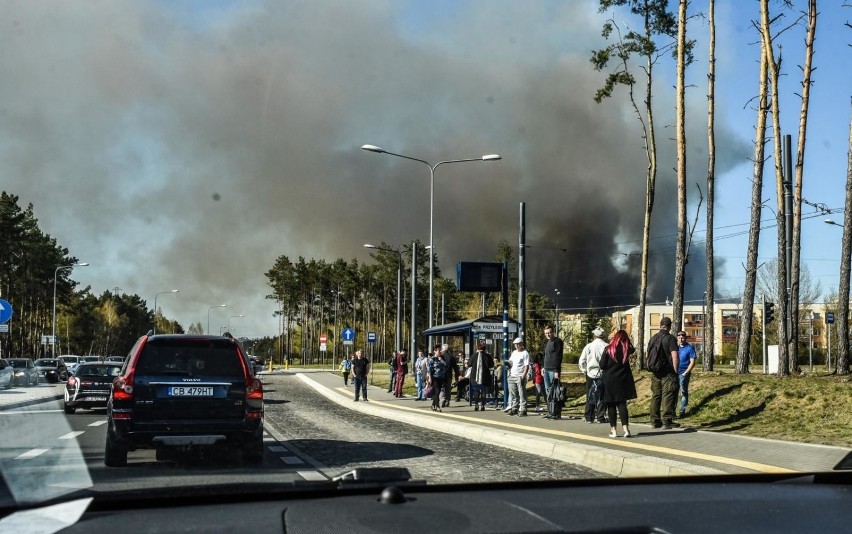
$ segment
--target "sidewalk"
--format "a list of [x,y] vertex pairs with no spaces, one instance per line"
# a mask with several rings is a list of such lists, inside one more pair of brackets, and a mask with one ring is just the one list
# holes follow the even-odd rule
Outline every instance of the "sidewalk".
[[12,409],[30,405],[49,400],[60,399],[64,397],[64,392],[65,382],[61,382],[55,384],[42,382],[37,385],[32,387],[16,386],[8,390],[0,389],[0,410]]
[[547,420],[530,411],[527,417],[509,416],[491,406],[484,412],[475,412],[467,402],[453,403],[441,413],[431,412],[431,401],[416,401],[413,397],[397,398],[382,388],[368,386],[369,403],[354,403],[354,390],[351,385],[346,389],[340,376],[327,372],[277,371],[296,375],[330,400],[355,411],[408,423],[507,448],[573,463],[614,476],[658,476],[760,472],[773,473],[829,471],[852,449],[838,447],[804,444],[683,428],[670,430],[654,429],[648,424],[631,422],[632,438],[622,438],[619,425],[619,438],[609,438],[609,424],[587,424],[581,419]]

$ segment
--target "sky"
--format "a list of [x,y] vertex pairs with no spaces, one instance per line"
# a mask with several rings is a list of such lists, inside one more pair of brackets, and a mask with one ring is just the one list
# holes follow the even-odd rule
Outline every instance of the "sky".
[[[226,324],[239,336],[272,336],[279,330],[264,274],[279,256],[371,261],[363,243],[402,244],[429,239],[429,170],[421,163],[359,150],[366,143],[433,163],[497,153],[503,160],[442,165],[435,174],[434,244],[445,273],[458,261],[491,261],[501,240],[517,245],[520,202],[526,203],[527,286],[549,295],[558,287],[560,309],[637,302],[645,165],[638,123],[621,89],[601,105],[591,99],[604,78],[588,62],[592,50],[606,45],[599,28],[612,13],[598,14],[596,1],[499,0],[385,1],[118,2],[102,0],[83,3],[4,1],[0,29],[0,121],[0,187],[33,204],[41,228],[88,265],[71,274],[81,287],[140,294],[151,306],[158,291],[180,290],[157,298],[163,314],[184,324]],[[741,295],[749,215],[757,74],[757,2],[717,2],[717,167],[716,242],[718,296]],[[849,134],[852,30],[844,26],[852,9],[821,0],[805,170],[804,198],[834,210],[842,208]],[[674,67],[666,58],[656,70],[655,96],[660,162],[652,246],[649,302],[663,302],[672,295],[675,228]],[[687,116],[689,219],[695,218],[697,187],[706,181],[706,21],[696,16],[687,29],[697,42],[695,63],[688,69]],[[814,216],[803,223],[802,257],[825,290],[837,287],[841,230]],[[804,27],[797,25],[783,33],[782,128],[797,137]],[[686,301],[700,301],[704,288],[703,207],[695,231],[696,249],[687,270]],[[759,262],[775,257],[774,214],[764,209]],[[775,206],[771,162],[763,184],[766,206]],[[623,28],[636,23],[627,14],[613,14]]]

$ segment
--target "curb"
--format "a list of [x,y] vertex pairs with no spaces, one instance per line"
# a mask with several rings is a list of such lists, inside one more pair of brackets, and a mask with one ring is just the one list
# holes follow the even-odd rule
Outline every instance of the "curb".
[[576,464],[598,472],[617,477],[662,477],[692,475],[726,474],[722,470],[661,458],[585,444],[494,428],[486,425],[457,421],[437,415],[412,413],[367,403],[355,403],[299,372],[298,377],[323,396],[339,405],[355,411],[449,434],[460,437],[542,457]]

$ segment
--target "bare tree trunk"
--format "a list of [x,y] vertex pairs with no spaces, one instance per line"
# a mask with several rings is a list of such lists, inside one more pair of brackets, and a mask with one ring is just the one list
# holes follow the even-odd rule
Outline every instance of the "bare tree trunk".
[[687,208],[686,177],[686,145],[685,122],[685,69],[687,6],[688,0],[679,0],[677,51],[676,102],[676,133],[677,155],[677,184],[678,214],[675,269],[675,282],[673,296],[673,323],[676,331],[682,328],[686,256]]
[[767,68],[767,60],[766,55],[762,49],[760,65],[760,73],[757,118],[755,131],[752,188],[752,204],[745,271],[745,280],[741,311],[736,363],[736,373],[748,373],[750,361],[750,342],[753,330],[753,306],[757,274],[758,249],[760,234],[760,224],[762,208],[762,189],[765,155],[767,111],[768,105]]
[[837,337],[838,351],[836,363],[836,374],[841,375],[849,374],[849,312],[850,290],[850,260],[852,260],[852,117],[850,117],[847,166],[847,175],[845,191],[845,207],[840,268],[839,290],[836,321],[837,325]]
[[[777,209],[776,213],[778,244],[778,286],[779,300],[778,304],[779,360],[778,376],[786,376],[790,375],[790,361],[788,324],[789,312],[789,299],[787,283],[786,234],[785,226],[786,208],[784,199],[785,189],[782,161],[779,92],[778,86],[779,76],[779,67],[774,55],[773,44],[770,27],[768,0],[761,0],[761,20],[762,46],[767,62],[771,86],[771,108],[773,127],[774,155],[776,185]],[[742,304],[752,306],[754,302],[746,302]]]
[[[816,0],[809,0],[807,16],[808,26],[805,41],[805,61],[802,69],[803,73],[802,84],[802,97],[796,156],[794,193],[793,200],[793,224],[791,266],[791,292],[790,296],[791,306],[790,312],[792,321],[790,349],[792,354],[798,354],[799,339],[800,269],[801,217],[803,181],[803,171],[809,100],[811,82],[813,50],[817,17]],[[799,372],[797,359],[793,357],[791,372]]]
[[[715,130],[714,126],[715,114],[715,0],[709,0],[708,11],[709,40],[708,65],[708,167],[707,184],[706,233],[705,247],[706,251],[706,276],[705,307],[703,320],[705,334],[702,338],[702,368],[709,371],[713,371],[714,349],[714,299],[714,260],[713,233],[715,169]],[[708,324],[708,317],[711,318]]]

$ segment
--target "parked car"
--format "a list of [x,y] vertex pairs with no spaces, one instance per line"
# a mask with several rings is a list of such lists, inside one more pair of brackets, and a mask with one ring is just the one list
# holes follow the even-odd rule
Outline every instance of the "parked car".
[[120,373],[122,365],[113,363],[84,363],[79,365],[76,374],[67,379],[64,395],[64,410],[66,414],[74,414],[77,408],[90,409],[100,407],[106,407],[113,381]]
[[103,361],[103,357],[95,355],[91,355],[89,356],[82,356],[80,362],[83,363],[99,363]]
[[223,447],[251,462],[263,461],[263,391],[261,381],[255,377],[243,349],[235,339],[228,337],[193,335],[147,335],[140,338],[132,349],[122,370],[123,374],[115,379],[107,407],[108,418],[104,462],[109,467],[125,466],[129,450],[156,449],[158,459],[170,458],[177,448],[192,453],[199,447]]
[[104,359],[105,362],[112,363],[122,363],[126,360],[126,356],[109,356]]
[[0,387],[7,389],[11,388],[13,385],[13,369],[9,363],[5,359],[0,359]]
[[28,358],[11,358],[6,360],[13,369],[13,385],[37,386],[39,380],[39,376],[32,359]]
[[34,365],[38,373],[39,378],[47,382],[54,383],[67,380],[69,375],[68,370],[64,361],[58,358],[53,359],[47,358],[35,360]]

